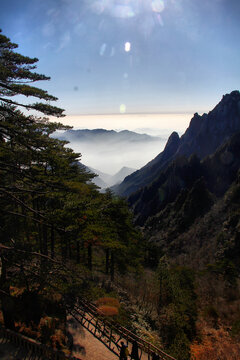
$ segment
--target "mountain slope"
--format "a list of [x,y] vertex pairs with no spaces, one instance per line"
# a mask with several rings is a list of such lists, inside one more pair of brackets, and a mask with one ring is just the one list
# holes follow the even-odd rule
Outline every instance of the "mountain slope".
[[79,166],[83,167],[85,170],[91,173],[96,175],[92,180],[93,183],[102,189],[105,189],[111,186],[120,182],[128,175],[135,171],[135,169],[132,169],[127,167],[123,167],[120,171],[113,175],[107,174],[100,171],[91,167],[89,167],[84,164],[80,162],[79,161]]
[[[216,263],[215,271],[227,277],[233,277],[240,273],[240,211],[239,207],[240,199],[240,170],[235,180],[222,198],[214,200],[214,204],[209,209],[205,209],[204,214],[196,217],[183,231],[179,228],[182,212],[176,219],[177,202],[171,205],[171,209],[151,219],[145,231],[151,244],[156,244],[159,249],[175,259],[179,263],[183,262],[194,268],[198,269],[203,267],[210,263]],[[183,201],[183,207],[185,202]]]
[[127,196],[134,192],[138,189],[152,182],[155,177],[159,174],[160,170],[167,166],[174,156],[178,148],[179,144],[179,137],[177,133],[173,132],[169,138],[165,147],[163,151],[152,160],[139,170],[138,170],[129,176],[125,178],[125,180],[119,185],[112,188],[115,193],[122,196]]
[[[180,156],[170,163],[166,170],[162,171],[160,176],[152,183],[130,196],[128,200],[133,209],[137,223],[143,225],[147,219],[162,210],[170,203],[176,200],[178,196],[181,197],[183,193],[180,191],[184,190],[187,192],[191,190],[195,183],[202,178],[206,185],[206,189],[217,197],[221,197],[227,190],[236,177],[237,172],[240,167],[240,133],[236,133],[224,144],[219,147],[214,154],[208,156],[201,161],[196,155],[192,155],[188,158],[185,156]],[[174,216],[178,217],[178,213]]]
[[112,184],[110,185],[115,184],[117,184],[122,182],[125,178],[126,177],[133,173],[134,171],[135,173],[135,169],[134,169],[127,167],[123,167],[114,175],[113,175],[111,180]]
[[97,175],[99,175],[93,179],[93,182],[97,185],[103,189],[107,188],[119,183],[124,180],[124,178],[135,171],[136,170],[128,167],[124,167],[119,170],[116,174],[112,175],[104,173],[98,170],[91,167],[88,167],[89,170]]
[[226,140],[236,132],[240,130],[240,95],[239,91],[234,91],[229,94],[225,95],[216,107],[207,114],[201,116],[196,113],[192,119],[188,128],[182,137],[180,139],[177,133],[172,133],[163,152],[158,155],[157,157],[142,168],[126,178],[119,186],[114,187],[114,191],[118,194],[124,196],[128,196],[142,187],[148,185],[158,177],[162,170],[166,169],[170,162],[179,156],[184,155],[187,157],[194,153],[201,159],[212,153]]

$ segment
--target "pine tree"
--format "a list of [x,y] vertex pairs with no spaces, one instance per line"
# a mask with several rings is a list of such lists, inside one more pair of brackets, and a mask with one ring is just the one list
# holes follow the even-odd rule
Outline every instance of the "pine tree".
[[[1,180],[0,189],[0,255],[1,265],[0,288],[0,296],[5,325],[10,328],[14,328],[14,300],[10,293],[10,286],[16,285],[24,287],[28,294],[36,294],[43,290],[48,282],[56,283],[55,270],[56,262],[51,262],[49,256],[49,246],[51,242],[51,256],[54,257],[56,246],[59,250],[59,242],[64,249],[66,237],[68,238],[70,223],[66,226],[60,223],[64,197],[71,193],[77,198],[80,194],[79,187],[84,186],[91,180],[92,176],[77,166],[79,154],[75,154],[72,150],[64,147],[66,143],[49,137],[56,129],[67,129],[61,123],[50,123],[48,119],[24,114],[17,107],[32,110],[36,110],[48,115],[62,116],[63,110],[42,102],[27,105],[11,99],[15,96],[20,95],[30,96],[46,101],[58,100],[45,91],[31,85],[31,83],[41,80],[48,80],[48,77],[32,72],[36,67],[37,60],[26,57],[13,51],[18,46],[10,42],[8,38],[0,33],[0,176]],[[61,272],[65,276],[63,271],[57,273],[59,282]]]
[[[13,329],[16,320],[26,322],[38,322],[46,309],[43,299],[45,295],[54,290],[61,295],[64,314],[66,305],[71,307],[79,287],[85,280],[82,274],[88,269],[92,270],[96,256],[93,250],[97,249],[100,254],[106,251],[106,266],[114,280],[115,270],[124,271],[131,264],[136,264],[136,258],[139,252],[139,236],[133,226],[126,202],[109,193],[101,194],[90,180],[95,176],[78,165],[80,155],[65,146],[66,142],[55,139],[50,136],[54,131],[68,128],[59,123],[48,122],[48,119],[25,114],[25,109],[36,110],[48,115],[62,116],[62,110],[45,103],[24,104],[11,99],[18,95],[32,96],[46,101],[57,100],[45,91],[28,84],[40,80],[48,80],[48,77],[33,72],[37,59],[32,59],[13,52],[17,45],[12,43],[4,35],[0,34],[0,207],[0,296],[5,326]],[[23,293],[17,297],[11,294],[12,287],[21,288]],[[34,315],[31,319],[30,308],[35,303]],[[24,113],[18,109],[24,108]]]
[[18,95],[23,95],[27,97],[31,96],[46,101],[55,101],[58,99],[51,95],[46,91],[31,85],[37,81],[46,80],[50,80],[50,77],[31,71],[36,68],[37,58],[30,58],[22,55],[14,51],[18,46],[17,44],[11,42],[10,39],[3,35],[0,29],[0,95],[1,107],[2,111],[6,105],[15,105],[23,107],[29,110],[30,109],[38,111],[46,115],[51,115],[59,117],[63,115],[63,110],[59,108],[42,102],[38,102],[31,104],[26,104],[10,99]]

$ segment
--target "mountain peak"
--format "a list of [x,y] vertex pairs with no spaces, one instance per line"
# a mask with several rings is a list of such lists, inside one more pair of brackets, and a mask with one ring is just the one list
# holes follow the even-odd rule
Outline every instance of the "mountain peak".
[[220,112],[223,112],[224,116],[227,112],[228,111],[232,111],[237,110],[238,115],[240,115],[240,92],[237,90],[235,90],[228,94],[223,95],[223,96],[221,100],[216,106],[209,114],[213,112],[215,113],[217,110],[220,114]]
[[223,98],[221,99],[225,99],[230,97],[232,98],[236,98],[240,99],[240,94],[239,90],[235,90],[233,91],[229,94],[227,94],[223,95]]
[[208,155],[214,153],[218,147],[235,133],[240,131],[240,92],[235,90],[228,94],[224,95],[222,99],[214,109],[207,114],[200,115],[196,112],[191,120],[188,128],[184,134],[180,139],[176,132],[173,132],[169,138],[163,152],[158,155],[151,161],[142,168],[128,177],[118,188],[114,189],[120,195],[128,196],[132,193],[137,191],[141,192],[141,189],[150,184],[157,178],[168,165],[173,160],[180,156],[190,157],[192,154],[196,154],[201,160]]
[[167,144],[166,146],[170,145],[171,143],[179,140],[179,136],[177,132],[175,130],[174,133],[173,131],[169,137],[168,142],[167,140]]
[[180,138],[179,137],[178,133],[174,131],[169,137],[165,147],[164,149],[165,155],[166,153],[165,157],[169,158],[171,156],[175,153],[179,145]]

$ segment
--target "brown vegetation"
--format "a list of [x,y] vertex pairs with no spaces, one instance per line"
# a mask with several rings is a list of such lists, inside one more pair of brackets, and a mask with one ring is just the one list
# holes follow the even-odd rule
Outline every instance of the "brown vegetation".
[[201,338],[200,342],[195,341],[191,346],[191,359],[194,360],[238,360],[240,357],[240,345],[230,336],[229,331],[225,327],[221,326],[217,329],[210,328],[204,321],[200,321],[197,326],[198,334]]

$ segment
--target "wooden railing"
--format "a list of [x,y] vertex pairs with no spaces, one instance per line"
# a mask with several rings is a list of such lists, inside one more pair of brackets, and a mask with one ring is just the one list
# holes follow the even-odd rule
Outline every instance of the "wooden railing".
[[24,350],[29,354],[32,356],[36,357],[36,356],[44,359],[59,360],[82,360],[79,358],[77,358],[73,356],[67,355],[65,353],[53,349],[49,346],[42,344],[39,342],[33,339],[27,337],[23,335],[8,329],[7,329],[1,325],[0,326],[0,337],[4,338],[8,340],[19,348]]
[[[147,354],[149,359],[153,354],[157,354],[161,360],[177,360],[157,347],[136,335],[135,334],[112,320],[108,320],[99,310],[94,304],[79,300],[73,309],[68,309],[69,314],[71,314],[75,320],[90,332],[116,355],[119,356],[120,348],[120,342],[123,341],[129,344],[137,343],[140,352],[139,357],[142,358],[143,353]],[[81,360],[81,359],[66,354],[60,351],[55,350],[50,347],[11,330],[7,329],[0,324],[0,336],[7,339],[18,347],[24,349],[34,355],[53,360]]]
[[83,326],[95,336],[99,340],[107,346],[111,351],[117,355],[119,355],[120,346],[120,342],[123,341],[127,342],[127,344],[131,343],[136,342],[140,351],[140,360],[143,352],[148,353],[148,360],[153,354],[157,354],[161,360],[177,360],[171,356],[167,354],[162,350],[152,344],[141,338],[136,335],[132,332],[113,321],[107,320],[103,313],[101,313],[97,307],[93,304],[78,299],[78,302],[70,312],[73,317]]

